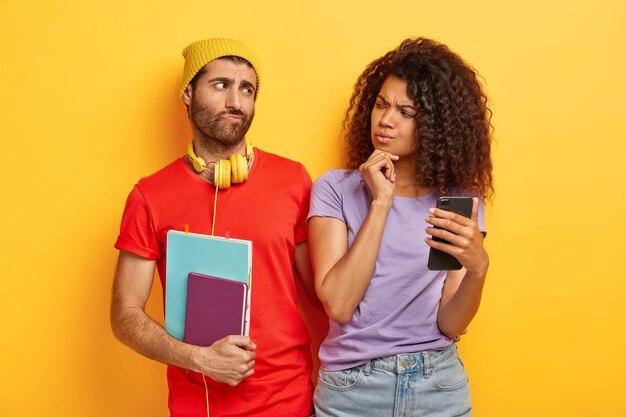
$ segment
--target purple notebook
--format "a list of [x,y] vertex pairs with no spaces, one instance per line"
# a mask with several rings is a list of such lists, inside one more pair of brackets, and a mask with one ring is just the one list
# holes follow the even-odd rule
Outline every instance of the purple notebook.
[[242,335],[244,331],[247,299],[247,284],[239,282],[192,272],[188,274],[188,282],[184,342],[200,346],[207,346],[228,335]]

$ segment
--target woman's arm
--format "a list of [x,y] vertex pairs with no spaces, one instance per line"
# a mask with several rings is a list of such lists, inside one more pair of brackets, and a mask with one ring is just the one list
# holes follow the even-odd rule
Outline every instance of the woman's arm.
[[478,199],[474,198],[472,213],[470,220],[456,213],[438,209],[431,209],[431,216],[425,220],[432,225],[441,227],[442,229],[431,227],[426,229],[427,233],[441,238],[450,242],[450,244],[435,241],[429,238],[425,239],[429,246],[439,249],[456,257],[464,268],[458,271],[448,271],[444,286],[438,314],[438,325],[442,333],[447,337],[452,339],[462,333],[468,326],[478,310],[489,264],[489,257],[483,245],[484,236],[478,227]]
[[360,171],[372,193],[373,199],[365,220],[356,236],[352,246],[348,248],[347,228],[345,223],[335,218],[311,217],[308,226],[309,244],[317,294],[330,318],[339,323],[345,323],[349,321],[368,288],[374,269],[382,237],[385,222],[392,203],[395,177],[393,162],[397,157],[381,151],[375,151],[361,167]]
[[467,328],[477,312],[480,304],[485,278],[485,276],[475,276],[470,274],[464,269],[457,271],[448,271],[443,291],[438,313],[438,325],[441,332],[448,338],[453,339],[462,334]]
[[323,307],[316,293],[310,257],[308,242],[305,241],[296,245],[294,259],[294,268],[297,276],[300,280],[310,305],[316,309],[322,312],[324,311]]

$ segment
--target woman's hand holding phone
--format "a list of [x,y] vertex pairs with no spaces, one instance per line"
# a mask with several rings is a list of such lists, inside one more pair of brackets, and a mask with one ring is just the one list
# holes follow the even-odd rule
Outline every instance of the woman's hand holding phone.
[[[439,208],[430,208],[431,215],[426,218],[426,222],[434,227],[426,227],[426,232],[433,237],[424,239],[431,248],[431,259],[433,255],[433,249],[452,255],[462,267],[480,276],[486,276],[489,263],[488,255],[483,244],[484,237],[478,226],[478,198],[472,198],[471,214],[469,218],[456,212]],[[434,269],[459,269],[457,268],[430,268]],[[454,197],[441,197],[448,198],[451,202]],[[429,258],[429,269],[432,262]]]

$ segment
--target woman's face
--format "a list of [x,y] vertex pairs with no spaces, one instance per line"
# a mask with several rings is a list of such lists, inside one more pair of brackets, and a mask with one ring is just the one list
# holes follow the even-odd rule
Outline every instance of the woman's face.
[[415,117],[417,109],[407,93],[407,82],[390,75],[384,82],[380,90],[371,114],[371,138],[374,148],[402,157],[411,156],[414,151],[414,143],[415,131],[417,126]]

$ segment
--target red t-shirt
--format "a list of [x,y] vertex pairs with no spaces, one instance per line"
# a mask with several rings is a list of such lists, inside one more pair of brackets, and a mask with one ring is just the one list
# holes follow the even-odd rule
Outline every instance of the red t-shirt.
[[[308,210],[311,179],[302,164],[256,149],[248,180],[218,192],[215,235],[253,241],[252,270],[253,283],[250,336],[257,346],[255,373],[235,387],[208,379],[211,417],[228,416],[306,416],[312,413],[311,361],[308,332],[297,308],[293,266],[295,245],[306,240],[306,218]],[[139,181],[128,197],[119,235],[115,247],[156,261],[161,283],[165,290],[166,233],[169,229],[183,230],[187,223],[190,232],[210,235],[215,189],[191,170],[183,156],[154,174]],[[204,383],[200,374],[188,370],[168,366],[169,405],[172,416],[206,416]]]

